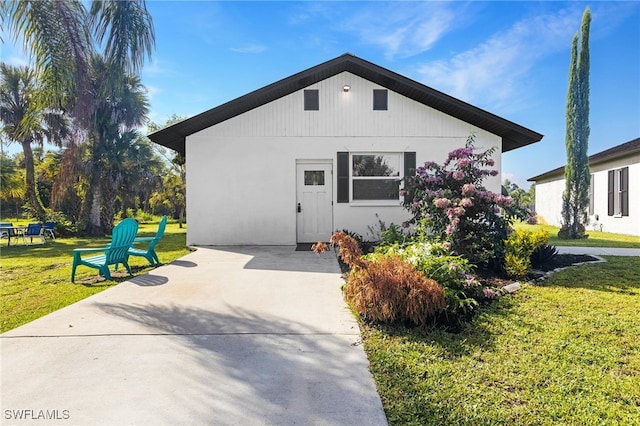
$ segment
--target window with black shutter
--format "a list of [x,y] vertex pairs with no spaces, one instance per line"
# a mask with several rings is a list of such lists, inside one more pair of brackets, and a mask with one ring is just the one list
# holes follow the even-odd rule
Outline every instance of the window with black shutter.
[[629,188],[628,167],[608,171],[608,216],[629,216],[629,199],[628,201]]
[[624,168],[620,169],[620,185],[619,189],[620,205],[620,214],[623,216],[629,216],[629,202],[628,198],[629,190],[628,192],[629,178],[628,180],[629,171],[628,166]]
[[608,173],[608,216],[613,216],[615,213],[615,173],[612,169]]
[[[407,187],[407,178],[415,176],[416,172],[416,152],[404,152],[404,168],[405,190]],[[412,196],[407,192],[405,192],[404,200],[406,204],[407,203],[412,201]]]
[[400,199],[400,187],[403,177],[415,175],[416,163],[416,152],[394,153],[379,152],[371,153],[359,153],[337,152],[337,203],[347,203],[351,202],[362,203],[380,202],[384,205],[397,203]]
[[349,203],[349,197],[349,153],[347,152],[337,152],[337,203]]

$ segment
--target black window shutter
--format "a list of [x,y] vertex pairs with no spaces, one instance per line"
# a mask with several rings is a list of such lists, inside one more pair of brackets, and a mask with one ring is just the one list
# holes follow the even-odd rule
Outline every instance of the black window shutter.
[[319,110],[319,92],[316,88],[312,90],[304,90],[304,110]]
[[628,178],[629,172],[628,167],[624,167],[626,168],[621,169],[620,178],[620,194],[621,212],[622,216],[629,216],[628,195],[629,191],[628,190]]
[[[407,178],[415,176],[416,170],[416,152],[404,152],[404,170],[405,186],[405,190],[407,187]],[[412,195],[405,192],[404,201],[406,203],[412,202]]]
[[373,89],[373,110],[388,110],[388,91],[384,89]]
[[615,194],[615,171],[612,170],[608,172],[608,216],[614,216]]
[[337,152],[337,203],[349,203],[349,152]]

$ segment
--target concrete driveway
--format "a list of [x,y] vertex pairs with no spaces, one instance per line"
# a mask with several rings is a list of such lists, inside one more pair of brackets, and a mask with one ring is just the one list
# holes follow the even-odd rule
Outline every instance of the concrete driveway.
[[134,425],[186,424],[242,425],[386,425],[386,420],[360,340],[358,326],[342,299],[340,271],[333,252],[320,257],[310,252],[295,252],[293,247],[202,247],[183,258],[6,333],[0,336],[1,362],[1,424]]

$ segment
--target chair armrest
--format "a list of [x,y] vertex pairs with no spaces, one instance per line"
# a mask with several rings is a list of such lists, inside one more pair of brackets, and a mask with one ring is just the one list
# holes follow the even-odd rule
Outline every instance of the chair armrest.
[[100,252],[104,252],[105,250],[109,248],[110,247],[104,247],[100,248],[78,248],[73,250],[74,253],[81,253]]
[[138,237],[134,239],[134,243],[141,242],[149,242],[154,240],[156,238],[154,237]]

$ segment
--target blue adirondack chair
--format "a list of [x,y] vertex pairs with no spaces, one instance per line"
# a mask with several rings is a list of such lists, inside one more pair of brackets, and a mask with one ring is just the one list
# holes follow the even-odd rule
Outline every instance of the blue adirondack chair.
[[135,238],[134,243],[148,243],[145,249],[132,246],[128,251],[129,255],[144,257],[150,262],[151,266],[161,264],[155,251],[155,247],[163,236],[166,226],[167,220],[167,216],[163,216],[160,222],[156,235],[153,237],[139,237]]
[[[131,269],[128,263],[129,249],[132,245],[137,233],[138,225],[134,219],[128,218],[120,222],[113,230],[111,243],[102,248],[96,248],[74,249],[73,254],[73,263],[72,268],[71,281],[74,283],[76,266],[83,265],[100,270],[100,275],[104,276],[107,280],[111,280],[111,275],[109,269],[110,265],[124,264],[129,274],[132,275]],[[100,253],[104,254],[82,258],[81,255],[87,253]]]

